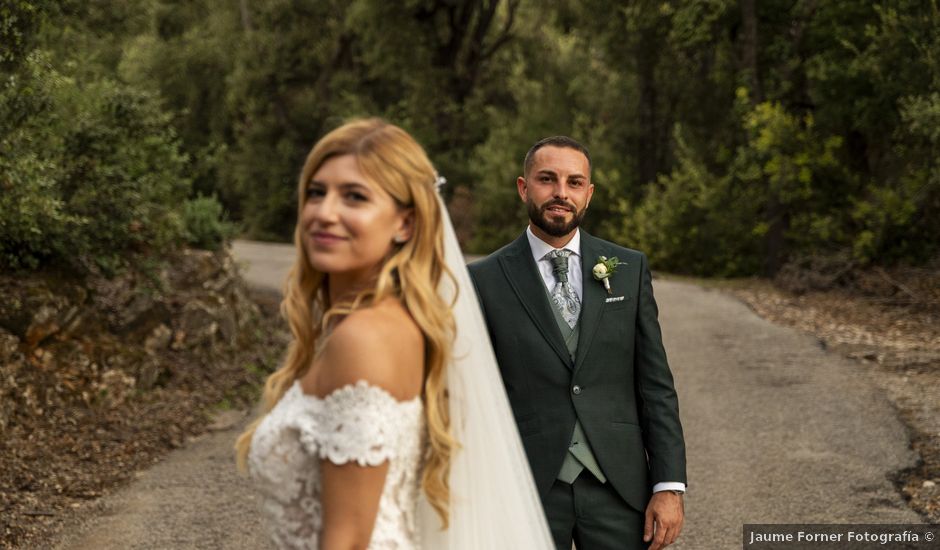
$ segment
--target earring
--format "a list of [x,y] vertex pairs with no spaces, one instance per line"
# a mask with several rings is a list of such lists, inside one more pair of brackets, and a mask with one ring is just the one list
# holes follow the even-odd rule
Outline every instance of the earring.
[[396,244],[404,244],[408,239],[402,236],[396,236],[392,241]]

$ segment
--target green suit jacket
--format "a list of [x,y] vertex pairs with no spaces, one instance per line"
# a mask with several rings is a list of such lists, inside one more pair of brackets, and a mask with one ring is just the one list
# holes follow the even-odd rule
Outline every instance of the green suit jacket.
[[[508,396],[540,495],[544,499],[557,476],[573,432],[576,418],[580,420],[600,467],[616,491],[635,509],[644,511],[655,483],[666,481],[686,482],[685,449],[673,379],[666,360],[646,255],[591,236],[581,230],[583,289],[579,344],[575,361],[570,359],[525,234],[503,248],[469,266],[488,327]],[[612,294],[608,294],[601,282],[593,279],[592,270],[598,256],[617,257],[623,263],[610,279]]]

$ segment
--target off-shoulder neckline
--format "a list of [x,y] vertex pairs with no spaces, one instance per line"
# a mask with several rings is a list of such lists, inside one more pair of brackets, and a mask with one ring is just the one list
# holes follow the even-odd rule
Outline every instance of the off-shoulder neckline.
[[299,380],[295,380],[288,392],[293,392],[297,394],[298,398],[317,403],[325,403],[338,397],[336,396],[347,394],[359,388],[378,393],[395,404],[401,406],[412,405],[416,403],[421,403],[421,396],[420,394],[410,399],[404,400],[400,400],[393,396],[389,391],[382,387],[361,379],[353,383],[349,383],[339,387],[322,397],[304,392]]

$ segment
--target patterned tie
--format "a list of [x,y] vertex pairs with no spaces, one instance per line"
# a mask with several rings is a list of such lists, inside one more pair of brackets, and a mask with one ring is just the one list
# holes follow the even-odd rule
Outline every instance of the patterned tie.
[[566,249],[550,251],[545,257],[550,259],[555,277],[556,283],[551,293],[552,301],[570,327],[574,328],[578,320],[581,306],[580,300],[569,283],[568,276],[568,258],[572,252]]

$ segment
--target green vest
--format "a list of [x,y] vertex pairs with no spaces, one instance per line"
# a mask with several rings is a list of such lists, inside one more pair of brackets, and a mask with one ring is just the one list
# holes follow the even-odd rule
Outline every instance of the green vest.
[[[575,425],[567,453],[556,479],[571,484],[585,468],[604,484],[607,480],[598,464],[579,420],[576,419]],[[556,322],[561,332],[573,363],[577,351],[580,332],[580,323],[577,323],[573,329],[566,322],[557,308],[553,306],[551,309],[554,314]],[[549,299],[551,304],[551,295]]]

